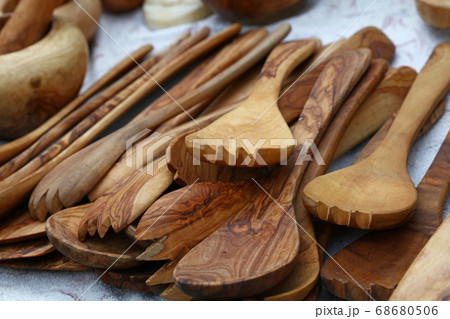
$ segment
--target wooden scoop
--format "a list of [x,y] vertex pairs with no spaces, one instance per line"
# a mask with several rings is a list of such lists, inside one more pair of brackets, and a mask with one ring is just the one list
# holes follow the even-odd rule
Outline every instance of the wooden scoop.
[[397,226],[407,219],[417,200],[417,193],[408,173],[406,165],[408,151],[415,135],[435,106],[442,98],[450,87],[450,75],[448,71],[450,67],[450,41],[437,46],[429,60],[416,79],[385,139],[378,149],[366,159],[358,164],[317,178],[307,185],[304,190],[304,203],[310,212],[321,219],[341,225],[366,229],[385,229]]
[[[450,219],[447,217],[431,238],[417,257],[400,282],[389,300],[392,301],[416,301],[420,300],[427,301],[449,301],[449,287],[448,285],[450,278],[448,263],[448,256],[449,248],[448,235],[450,232]],[[448,165],[449,154],[447,154],[447,162]],[[449,145],[447,143],[447,153],[449,149]]]
[[264,291],[275,285],[290,273],[293,267],[299,248],[299,238],[293,205],[298,185],[306,167],[302,153],[303,145],[320,139],[334,114],[370,64],[371,54],[369,50],[361,49],[348,52],[331,60],[320,76],[305,106],[299,121],[295,125],[293,135],[299,142],[293,154],[289,159],[287,165],[277,167],[268,178],[262,181],[262,185],[255,181],[254,196],[243,208],[224,225],[192,249],[178,264],[174,272],[174,281],[183,292],[197,298],[239,298],[251,296]]
[[45,1],[33,0],[21,0],[17,6],[10,20],[5,25],[0,32],[0,54],[5,54],[22,49],[38,41],[44,36],[48,29],[49,23],[54,9],[65,1],[63,0],[49,0]]
[[[425,176],[417,187],[418,195],[418,202],[417,207],[411,219],[402,227],[387,231],[370,233],[352,243],[326,262],[321,271],[322,280],[330,292],[342,298],[353,300],[367,300],[369,295],[378,300],[388,300],[400,280],[433,233],[441,223],[443,208],[450,181],[450,134],[448,134],[445,141]],[[341,269],[343,268],[351,274],[351,278]]]
[[39,239],[9,244],[0,245],[0,261],[35,257],[42,256],[54,251],[55,249],[51,243],[45,238],[41,238]]
[[[277,102],[283,82],[293,69],[310,56],[319,48],[320,41],[316,39],[308,40],[296,41],[281,44],[274,49],[267,60],[252,93],[246,101],[233,111],[225,115],[207,127],[186,137],[186,142],[191,154],[195,154],[194,147],[200,147],[201,160],[219,164],[234,166],[264,166],[278,163],[284,160],[293,150],[293,145],[286,144],[292,141],[292,135],[278,108]],[[206,139],[219,139],[224,141],[223,150],[223,159],[209,160],[210,156],[203,156],[217,151],[207,145],[203,147],[197,141]],[[257,153],[249,148],[248,142],[254,147],[261,139],[265,139]],[[282,140],[281,146],[271,145],[272,139],[278,139]],[[282,156],[283,150],[287,150],[287,154]],[[237,144],[231,147],[231,141]]]
[[85,211],[89,204],[81,206],[67,209],[53,215],[47,220],[46,227],[47,236],[56,249],[68,257],[82,264],[90,267],[106,269],[123,269],[136,267],[142,263],[135,258],[142,253],[142,249],[136,245],[124,234],[109,234],[104,238],[92,237],[83,242],[78,241],[78,225]]
[[[41,206],[42,216],[46,215],[45,207],[69,207],[80,201],[106,173],[126,149],[126,141],[146,128],[153,128],[181,112],[180,105],[187,109],[215,95],[234,79],[246,71],[264,56],[274,45],[282,40],[290,30],[289,25],[283,25],[262,41],[252,50],[242,58],[220,73],[205,83],[190,91],[180,99],[167,105],[163,109],[159,109],[131,123],[108,136],[84,149],[61,164],[43,179],[36,189],[30,202],[35,208]],[[215,37],[215,41],[211,41],[210,46],[216,41],[221,42],[230,37],[229,31],[224,31]]]

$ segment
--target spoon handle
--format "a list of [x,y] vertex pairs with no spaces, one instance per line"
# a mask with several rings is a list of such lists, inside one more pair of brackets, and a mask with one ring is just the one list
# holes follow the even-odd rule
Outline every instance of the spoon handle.
[[396,155],[399,156],[398,160],[402,163],[406,163],[407,156],[411,145],[416,134],[435,107],[438,102],[443,98],[450,88],[450,42],[445,42],[436,46],[431,56],[415,80],[398,113],[398,114],[381,146],[375,151],[374,156],[380,156],[385,157],[387,153],[392,161],[392,156]]
[[320,44],[320,40],[312,38],[299,41],[286,42],[278,45],[271,53],[267,59],[251,95],[251,98],[255,98],[259,99],[263,98],[272,101],[277,101],[283,83],[286,78],[297,66],[314,53]]

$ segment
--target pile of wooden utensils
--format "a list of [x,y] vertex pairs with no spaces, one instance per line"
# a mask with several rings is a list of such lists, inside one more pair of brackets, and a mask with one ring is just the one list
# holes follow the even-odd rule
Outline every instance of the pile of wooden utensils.
[[[290,25],[282,25],[270,34],[262,27],[240,34],[240,25],[236,24],[212,36],[206,28],[194,34],[186,33],[161,53],[145,58],[152,46],[143,47],[125,59],[43,125],[27,135],[0,147],[0,239],[0,265],[16,268],[52,270],[84,270],[96,268],[103,281],[118,287],[157,293],[172,300],[209,299],[316,300],[319,275],[329,290],[339,297],[358,300],[375,299],[443,298],[447,282],[442,283],[441,273],[448,267],[444,256],[434,255],[430,264],[428,251],[445,244],[449,223],[442,225],[419,256],[421,250],[439,225],[450,177],[449,135],[416,192],[406,169],[406,159],[412,142],[431,127],[445,111],[444,97],[450,86],[450,42],[439,44],[418,76],[410,67],[389,68],[388,61],[393,57],[395,48],[391,41],[377,28],[367,27],[347,38],[325,46],[316,38],[280,43],[290,31]],[[123,128],[89,145],[98,134],[165,81],[200,58],[199,65]],[[322,264],[323,256],[334,224],[373,230],[396,229],[382,232],[371,232]],[[331,162],[376,132],[351,167],[325,175]],[[223,141],[222,147],[199,145],[198,141],[210,139]],[[423,279],[421,267],[427,267],[427,277]]]

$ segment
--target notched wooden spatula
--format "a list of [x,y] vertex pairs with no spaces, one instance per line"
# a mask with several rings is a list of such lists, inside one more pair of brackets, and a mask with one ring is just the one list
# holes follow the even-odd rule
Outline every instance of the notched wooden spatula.
[[[251,95],[236,109],[223,116],[207,127],[186,137],[186,144],[192,154],[199,156],[201,160],[223,165],[236,166],[265,166],[281,162],[292,152],[294,147],[292,143],[293,137],[278,107],[278,99],[283,82],[293,69],[310,56],[318,49],[320,42],[317,38],[290,42],[278,45],[269,56]],[[217,149],[212,143],[208,143],[209,139],[222,142]],[[224,152],[222,157],[211,156],[217,152]]]
[[432,55],[414,82],[396,118],[383,142],[372,155],[363,161],[353,166],[318,177],[306,186],[304,190],[304,203],[310,212],[321,219],[341,225],[365,229],[388,229],[404,223],[415,206],[417,199],[417,193],[407,170],[407,156],[414,137],[435,106],[447,92],[450,86],[450,42],[445,42],[436,47]]

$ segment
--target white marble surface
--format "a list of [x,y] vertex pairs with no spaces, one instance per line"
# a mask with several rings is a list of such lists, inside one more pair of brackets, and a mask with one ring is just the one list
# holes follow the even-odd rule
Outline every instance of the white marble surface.
[[[434,46],[440,42],[450,40],[450,30],[445,31],[431,28],[422,21],[415,10],[414,2],[410,0],[314,0],[308,0],[300,14],[285,20],[292,24],[293,29],[288,40],[309,37],[319,37],[325,43],[336,40],[339,36],[347,37],[360,28],[370,25],[378,26],[390,37],[397,47],[396,56],[391,66],[407,65],[419,70],[427,60]],[[75,300],[82,294],[81,300],[160,300],[152,295],[112,288],[99,282],[86,291],[96,279],[94,272],[43,272],[14,270],[0,267],[0,300]],[[120,45],[116,44],[106,33],[100,30],[95,41],[91,47],[91,60],[84,87],[88,86],[124,56],[124,50],[130,52],[143,44],[154,44],[156,52],[168,44],[187,28],[195,30],[202,26],[209,26],[215,33],[229,23],[214,15],[197,23],[152,32],[146,28],[140,9],[129,13],[118,15],[105,14],[101,20],[101,24]],[[450,114],[448,106],[445,114],[435,126],[413,146],[408,163],[408,167],[414,183],[418,184],[431,163],[450,127]],[[332,254],[362,235],[362,231],[340,228],[332,240],[328,251]],[[361,146],[332,165],[332,170],[349,165]],[[113,127],[117,127],[129,119],[150,100],[156,97],[158,93],[139,105]],[[333,297],[322,291],[321,300]],[[450,207],[448,199],[445,208],[445,215],[449,214]],[[450,99],[447,95],[447,105]],[[269,29],[274,29],[272,24]],[[164,86],[170,87],[170,83]]]

